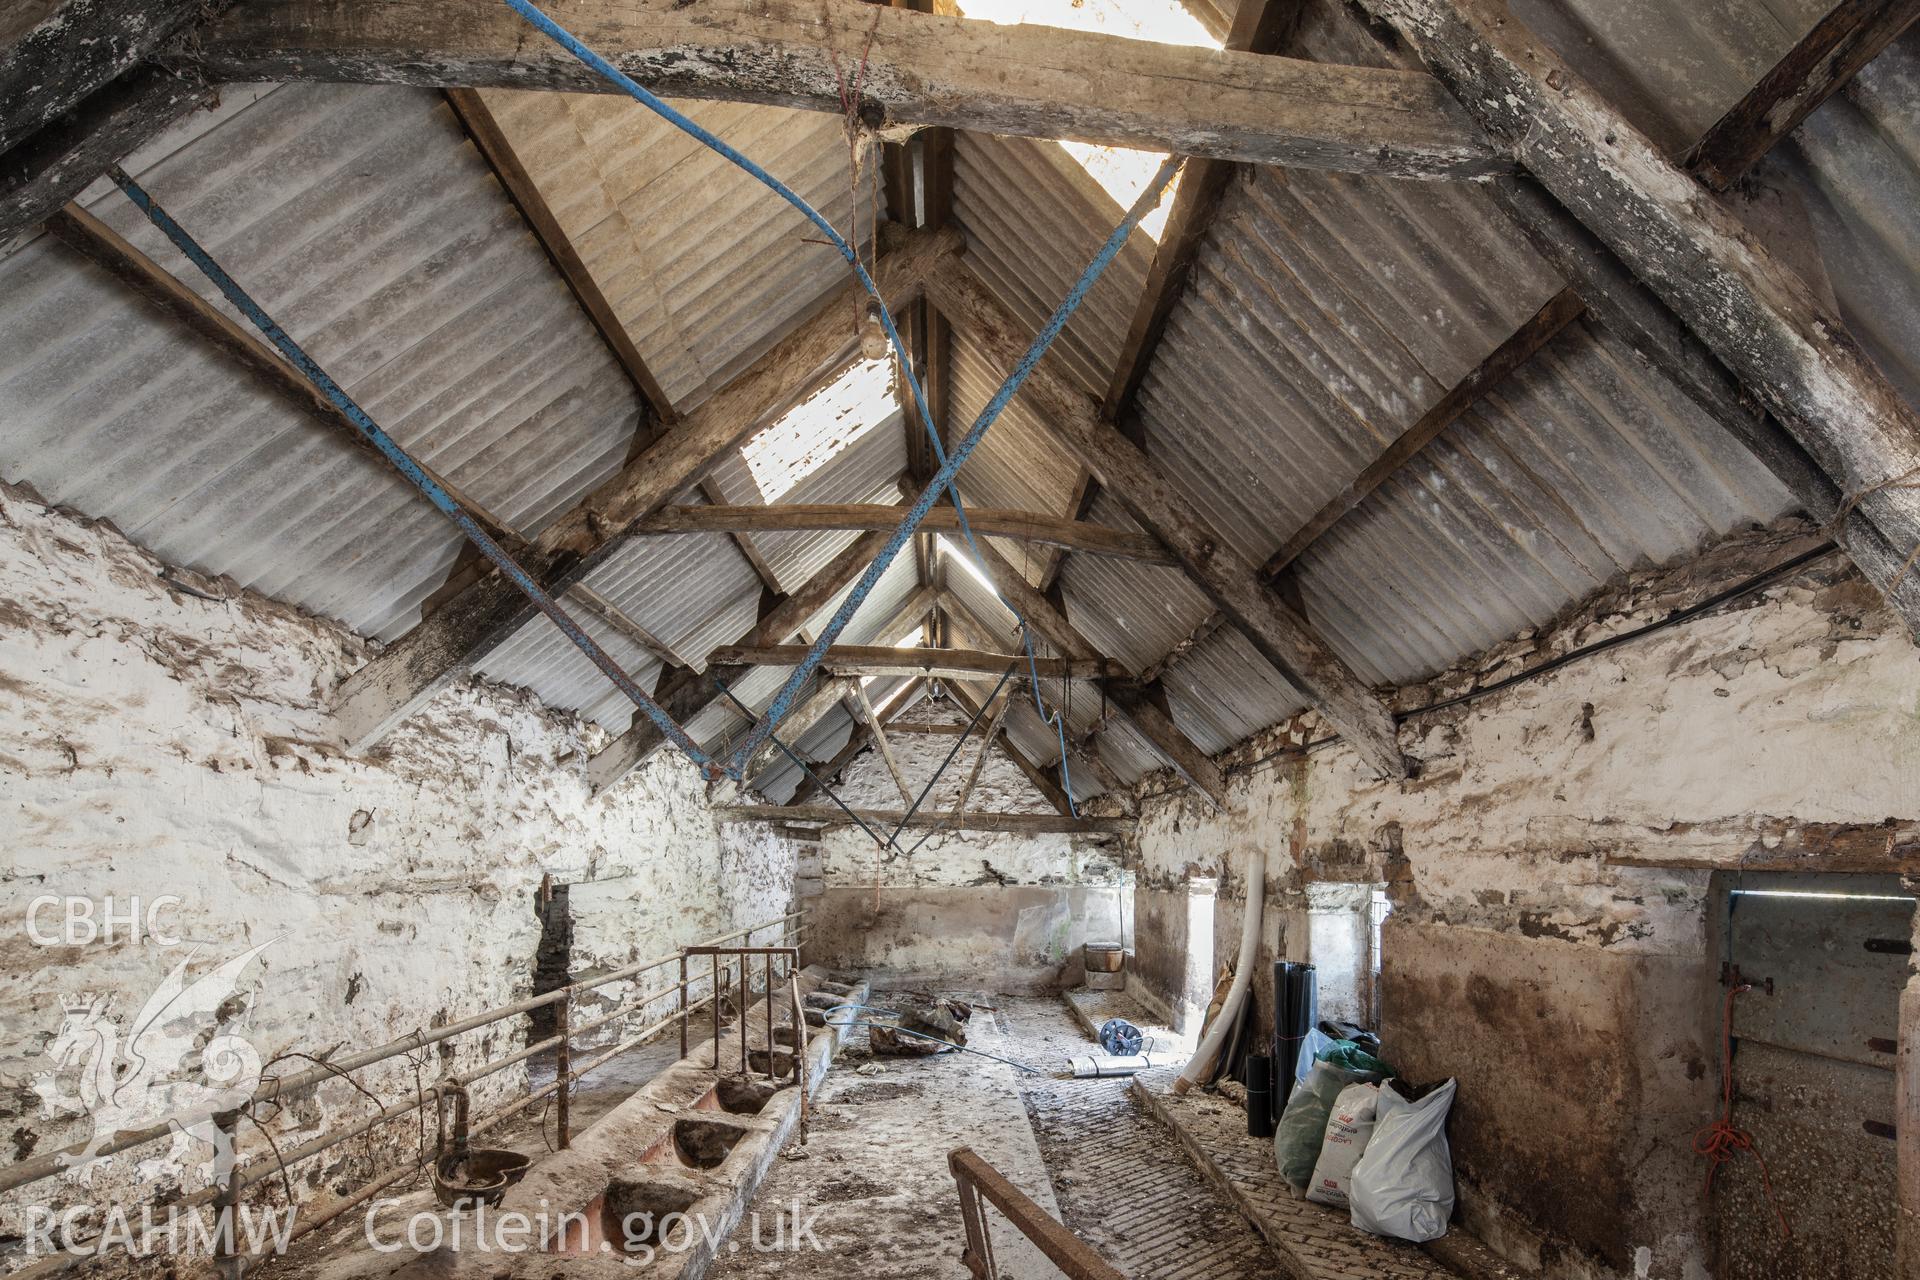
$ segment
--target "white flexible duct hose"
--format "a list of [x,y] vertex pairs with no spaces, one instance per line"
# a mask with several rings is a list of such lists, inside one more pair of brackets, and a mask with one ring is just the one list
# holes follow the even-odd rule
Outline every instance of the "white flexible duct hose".
[[1265,852],[1257,849],[1251,856],[1239,959],[1235,974],[1219,1013],[1205,1036],[1173,1086],[1175,1094],[1183,1094],[1211,1075],[1227,1040],[1238,1020],[1239,1011],[1245,998],[1260,941],[1263,905]]

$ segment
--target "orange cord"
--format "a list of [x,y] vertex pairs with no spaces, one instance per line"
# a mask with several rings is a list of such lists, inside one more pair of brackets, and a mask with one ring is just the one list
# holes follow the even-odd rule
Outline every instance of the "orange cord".
[[1749,983],[1730,987],[1725,1002],[1723,1020],[1723,1115],[1713,1123],[1698,1130],[1694,1140],[1694,1152],[1709,1161],[1704,1188],[1710,1196],[1715,1174],[1721,1165],[1733,1159],[1737,1152],[1746,1151],[1752,1154],[1760,1167],[1766,1197],[1776,1216],[1784,1238],[1790,1238],[1792,1233],[1773,1193],[1765,1160],[1755,1148],[1750,1134],[1733,1126],[1732,1023],[1734,1001],[1737,996],[1752,989]]

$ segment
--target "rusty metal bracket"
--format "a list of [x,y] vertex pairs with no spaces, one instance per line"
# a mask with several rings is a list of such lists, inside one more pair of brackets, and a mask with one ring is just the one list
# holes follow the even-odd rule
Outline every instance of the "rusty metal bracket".
[[1775,993],[1774,980],[1770,977],[1763,979],[1757,979],[1743,974],[1739,966],[1723,961],[1719,982],[1723,987],[1742,986],[1764,991],[1769,997]]
[[1127,1280],[1126,1276],[1102,1259],[1085,1243],[973,1151],[963,1146],[948,1153],[949,1166],[956,1183],[966,1240],[962,1261],[976,1280],[999,1280],[984,1206],[989,1202],[1071,1280]]

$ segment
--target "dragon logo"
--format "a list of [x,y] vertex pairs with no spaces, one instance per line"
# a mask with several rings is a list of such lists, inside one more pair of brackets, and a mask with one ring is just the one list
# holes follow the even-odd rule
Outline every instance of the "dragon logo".
[[[118,1133],[166,1124],[174,1130],[169,1150],[136,1165],[139,1182],[185,1175],[187,1154],[196,1140],[212,1148],[214,1181],[224,1184],[233,1167],[232,1137],[214,1119],[247,1104],[258,1084],[263,1064],[255,1048],[241,1036],[219,1033],[219,1007],[235,993],[241,971],[277,938],[246,951],[189,984],[186,974],[198,952],[181,961],[155,991],[126,1031],[106,1016],[106,1001],[98,996],[63,997],[64,1023],[45,1053],[56,1065],[32,1080],[46,1119],[65,1114],[90,1116],[94,1130],[86,1148],[63,1158],[68,1178],[90,1187],[94,1171],[113,1159],[99,1150]],[[58,1076],[69,1069],[78,1069],[78,1094],[62,1094]]]

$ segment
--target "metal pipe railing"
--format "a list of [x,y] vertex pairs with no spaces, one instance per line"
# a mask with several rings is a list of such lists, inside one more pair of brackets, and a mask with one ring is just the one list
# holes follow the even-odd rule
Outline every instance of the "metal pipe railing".
[[[269,1102],[385,1060],[426,1047],[504,1019],[568,999],[575,994],[630,978],[673,962],[682,954],[677,950],[667,955],[633,964],[520,1001],[491,1009],[440,1028],[418,1030],[384,1044],[303,1070],[292,1075],[263,1080],[249,1101],[249,1106]],[[0,1168],[0,1193],[65,1171],[63,1159],[87,1150],[84,1142]],[[122,1133],[96,1149],[96,1156],[109,1156],[172,1134],[173,1126],[165,1123]],[[720,942],[795,919],[801,913],[795,912],[721,936]]]
[[[383,1044],[282,1077],[263,1081],[246,1105],[228,1117],[266,1102],[273,1102],[375,1064],[551,1004],[563,1001],[559,1034],[461,1072],[451,1073],[370,1115],[328,1130],[276,1157],[272,1165],[247,1174],[236,1168],[227,1182],[170,1201],[173,1208],[194,1208],[210,1203],[234,1204],[241,1193],[270,1179],[284,1169],[436,1101],[451,1088],[463,1087],[549,1050],[556,1051],[556,1078],[472,1126],[474,1134],[491,1128],[550,1094],[561,1093],[562,1145],[566,1144],[567,1095],[572,1084],[591,1072],[707,1004],[719,1012],[722,973],[730,978],[733,964],[717,965],[714,990],[690,1003],[686,981],[652,992],[585,1023],[573,1025],[569,1009],[575,996],[678,961],[685,973],[687,954],[779,925],[783,936],[793,932],[802,913],[791,912],[648,961],[639,962],[529,998],[493,1008],[439,1028],[417,1031]],[[573,1038],[622,1019],[678,992],[679,1009],[576,1069],[570,1063]],[[0,1193],[64,1172],[63,1158],[86,1150],[83,1143],[0,1169]],[[294,1230],[291,1238],[304,1236],[421,1165],[417,1160],[381,1176]],[[8,1280],[39,1280],[97,1255],[89,1252],[52,1256],[13,1273]],[[99,1148],[98,1155],[111,1155],[174,1133],[171,1124],[123,1133]],[[743,991],[752,989],[741,957]]]

